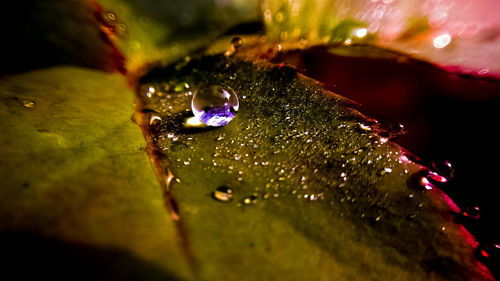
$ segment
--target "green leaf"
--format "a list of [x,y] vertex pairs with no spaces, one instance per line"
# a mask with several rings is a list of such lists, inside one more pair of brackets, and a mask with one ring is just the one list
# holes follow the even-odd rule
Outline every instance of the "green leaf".
[[[133,94],[123,76],[73,67],[61,67],[2,77],[0,81],[0,178],[0,239],[8,273],[23,277],[37,274],[54,279],[111,280],[135,279],[156,280],[265,280],[381,279],[436,280],[491,278],[472,255],[474,247],[468,243],[468,233],[452,221],[452,207],[438,190],[424,191],[418,185],[420,166],[402,159],[402,148],[380,139],[375,123],[350,108],[348,101],[325,91],[288,68],[277,68],[217,55],[200,59],[187,57],[179,64],[152,74],[142,81],[144,86],[157,88],[152,101],[136,100],[144,111],[135,116],[146,134],[147,144],[139,127],[130,120],[134,115]],[[259,17],[254,3],[237,1],[227,6],[204,1],[144,2],[103,0],[100,7],[93,2],[66,1],[24,6],[29,15],[23,39],[9,41],[13,55],[5,52],[4,74],[63,64],[110,70],[122,68],[116,61],[116,44],[127,58],[126,68],[134,73],[127,77],[131,83],[146,64],[168,64],[205,44],[235,23],[251,21]],[[210,83],[223,84],[237,90],[242,107],[235,120],[223,128],[184,127],[185,117],[189,117],[190,89],[198,90]],[[227,203],[216,201],[211,193],[223,184],[233,189],[233,201]],[[194,21],[182,22],[184,9],[196,11]],[[23,58],[28,45],[37,51]],[[159,124],[143,117],[163,117]],[[42,23],[39,34],[28,28]]]
[[[54,276],[71,269],[58,268],[56,262],[65,260],[64,252],[80,248],[80,254],[68,257],[70,263],[86,253],[95,253],[94,262],[103,268],[102,275],[114,279],[113,275],[124,276],[136,274],[144,278],[164,280],[175,276],[184,278],[189,275],[187,266],[177,245],[177,235],[174,225],[163,205],[161,191],[148,159],[144,151],[146,145],[139,127],[130,120],[134,113],[133,94],[126,85],[125,78],[120,75],[67,67],[60,67],[0,79],[0,126],[2,133],[0,137],[0,177],[2,181],[0,192],[0,227],[2,248],[10,249],[1,254],[15,257],[27,242],[34,244],[34,249],[48,247],[57,240],[58,249],[69,250],[43,253],[44,259],[35,261],[32,257],[37,250],[29,251],[19,264],[46,266],[45,271]],[[10,232],[18,233],[16,243],[10,245],[8,237]],[[107,253],[108,258],[100,261],[98,253]],[[8,265],[16,267],[16,259],[11,259]],[[90,273],[89,280],[102,277]],[[138,265],[128,267],[129,262]]]
[[[452,212],[459,209],[438,189],[427,190],[421,184],[424,168],[410,161],[405,151],[381,136],[376,124],[350,107],[349,101],[323,89],[318,84],[299,75],[291,68],[242,61],[237,54],[233,57],[218,55],[194,58],[163,69],[156,69],[143,78],[139,92],[146,114],[152,117],[150,132],[158,149],[165,153],[165,158],[153,158],[162,169],[168,169],[177,179],[168,186],[179,207],[179,216],[186,229],[185,241],[191,245],[191,253],[198,262],[201,280],[267,280],[271,279],[306,280],[477,280],[490,277],[473,256],[474,245],[469,243],[470,234],[454,222]],[[218,128],[192,125],[191,100],[195,92],[202,90],[212,84],[233,88],[240,98],[240,110],[229,124]],[[215,199],[215,191],[222,187],[232,188],[232,201]]]

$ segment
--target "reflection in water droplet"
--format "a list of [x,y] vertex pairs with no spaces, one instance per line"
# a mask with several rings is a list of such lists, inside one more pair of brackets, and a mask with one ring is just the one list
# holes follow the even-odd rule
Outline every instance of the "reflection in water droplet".
[[223,202],[227,202],[231,200],[232,200],[232,198],[233,190],[230,188],[226,186],[219,186],[213,193],[213,197],[217,200]]
[[196,92],[193,96],[191,106],[194,115],[207,125],[216,127],[223,126],[230,122],[235,116],[239,108],[239,103],[237,95],[232,89],[218,85],[211,85],[206,88]]
[[26,108],[27,108],[31,109],[35,107],[36,103],[35,101],[31,100],[26,100],[22,102],[22,105]]

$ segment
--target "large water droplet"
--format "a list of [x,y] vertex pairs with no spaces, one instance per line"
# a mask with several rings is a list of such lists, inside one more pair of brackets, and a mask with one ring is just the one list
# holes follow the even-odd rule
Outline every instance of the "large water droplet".
[[227,202],[231,200],[233,191],[232,189],[226,186],[219,186],[213,193],[213,197],[217,200],[223,202]]
[[235,116],[239,108],[239,103],[237,95],[232,89],[218,85],[211,85],[206,88],[202,89],[194,94],[191,105],[193,113],[198,118],[204,123],[209,126],[214,126],[216,127],[223,126],[230,122]]

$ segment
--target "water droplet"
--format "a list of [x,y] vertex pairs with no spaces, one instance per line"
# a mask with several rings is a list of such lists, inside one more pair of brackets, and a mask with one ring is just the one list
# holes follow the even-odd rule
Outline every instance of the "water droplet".
[[433,186],[426,177],[422,177],[420,180],[420,185],[425,188],[425,189],[430,190],[434,187]]
[[442,34],[434,38],[433,43],[434,47],[437,48],[443,48],[447,46],[451,41],[452,38],[451,37],[449,34],[445,33],[446,34]]
[[462,215],[469,218],[475,219],[479,219],[480,217],[480,208],[477,206],[475,206],[471,208],[470,207],[466,208],[465,207],[462,211]]
[[116,14],[115,14],[112,12],[107,12],[106,15],[107,19],[108,19],[113,22],[117,20],[117,18]]
[[406,132],[403,124],[402,124],[398,122],[392,122],[394,123],[389,123],[388,126],[387,132],[385,132],[381,133],[381,136],[389,138],[391,140],[393,140],[402,135],[406,134]]
[[243,40],[239,37],[234,37],[231,41],[231,43],[232,47],[236,50],[242,46],[243,44]]
[[368,125],[360,123],[361,124],[358,124],[359,129],[361,129],[363,131],[372,131],[372,128]]
[[223,202],[227,202],[231,200],[232,200],[232,198],[233,190],[230,188],[226,186],[219,186],[213,193],[213,197],[217,200]]
[[450,179],[454,177],[454,168],[453,168],[451,163],[447,160],[445,161],[436,161],[432,162],[432,166],[435,172],[441,176],[442,176],[449,180]]
[[239,103],[237,95],[232,89],[218,85],[211,85],[194,93],[191,105],[193,113],[198,118],[204,123],[209,126],[214,126],[216,127],[223,126],[230,122],[235,116],[239,108]]
[[22,101],[22,105],[26,108],[31,109],[35,107],[36,103],[35,101],[31,100],[24,100],[26,101]]
[[245,197],[242,202],[242,203],[246,205],[255,204],[257,201],[257,196],[251,195],[252,196]]
[[447,178],[444,177],[435,172],[431,171],[428,171],[428,173],[427,177],[432,180],[436,182],[443,183],[447,182],[448,181]]
[[154,113],[150,113],[149,118],[149,125],[153,127],[159,125],[161,123],[162,119],[159,115]]
[[127,32],[127,28],[126,24],[122,23],[118,24],[118,27],[120,31],[124,33],[125,32]]
[[392,169],[388,167],[385,167],[385,168],[380,171],[379,170],[379,175],[383,176],[384,175],[392,172]]

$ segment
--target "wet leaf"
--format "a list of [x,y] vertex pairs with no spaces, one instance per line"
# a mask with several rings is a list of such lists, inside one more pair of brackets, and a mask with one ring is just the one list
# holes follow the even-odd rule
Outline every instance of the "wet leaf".
[[[489,278],[489,273],[473,256],[475,246],[469,233],[460,225],[455,223],[452,213],[460,210],[443,193],[429,185],[422,173],[424,168],[410,161],[405,151],[381,136],[377,123],[353,110],[348,100],[322,89],[320,85],[301,76],[291,68],[245,61],[238,54],[233,56],[216,55],[194,58],[163,69],[156,69],[142,79],[139,91],[145,112],[159,116],[161,122],[150,124],[146,132],[150,132],[158,149],[164,152],[165,158],[154,158],[160,168],[170,171],[177,179],[168,186],[179,207],[178,214],[187,231],[183,238],[191,245],[191,253],[198,262],[201,278],[209,280],[252,280],[271,279],[312,280],[420,280],[424,279],[447,280],[463,280]],[[190,101],[211,84],[235,90],[239,98],[239,110],[234,119],[221,128],[194,124]],[[231,200],[220,200],[220,190],[231,190]]]
[[[14,42],[10,46],[41,46],[43,51],[22,60],[23,52],[15,52],[2,74],[61,64],[68,64],[107,70],[122,70],[122,64],[113,64],[118,45],[127,60],[125,67],[134,74],[127,77],[131,82],[145,64],[169,64],[179,57],[184,61],[145,78],[139,123],[157,147],[148,147],[139,128],[131,119],[134,113],[133,95],[122,76],[70,67],[62,67],[3,77],[0,81],[0,142],[1,148],[0,231],[3,254],[10,259],[6,267],[19,276],[35,274],[61,279],[234,280],[288,279],[293,280],[352,279],[464,279],[490,277],[473,256],[474,244],[467,232],[452,220],[450,212],[455,209],[438,190],[424,191],[418,177],[421,167],[405,159],[401,148],[380,138],[376,124],[350,108],[349,101],[325,91],[288,68],[278,68],[217,56],[200,58],[183,57],[237,23],[259,18],[255,4],[237,1],[226,5],[203,1],[145,2],[103,0],[97,5],[72,1],[27,6],[30,16],[25,26],[35,26],[49,18],[48,24],[41,27],[41,35]],[[219,129],[183,125],[190,113],[191,92],[210,85],[217,84],[235,89],[240,99],[241,108],[233,121]],[[27,62],[11,72],[15,62]],[[152,166],[145,152],[154,160]]]

